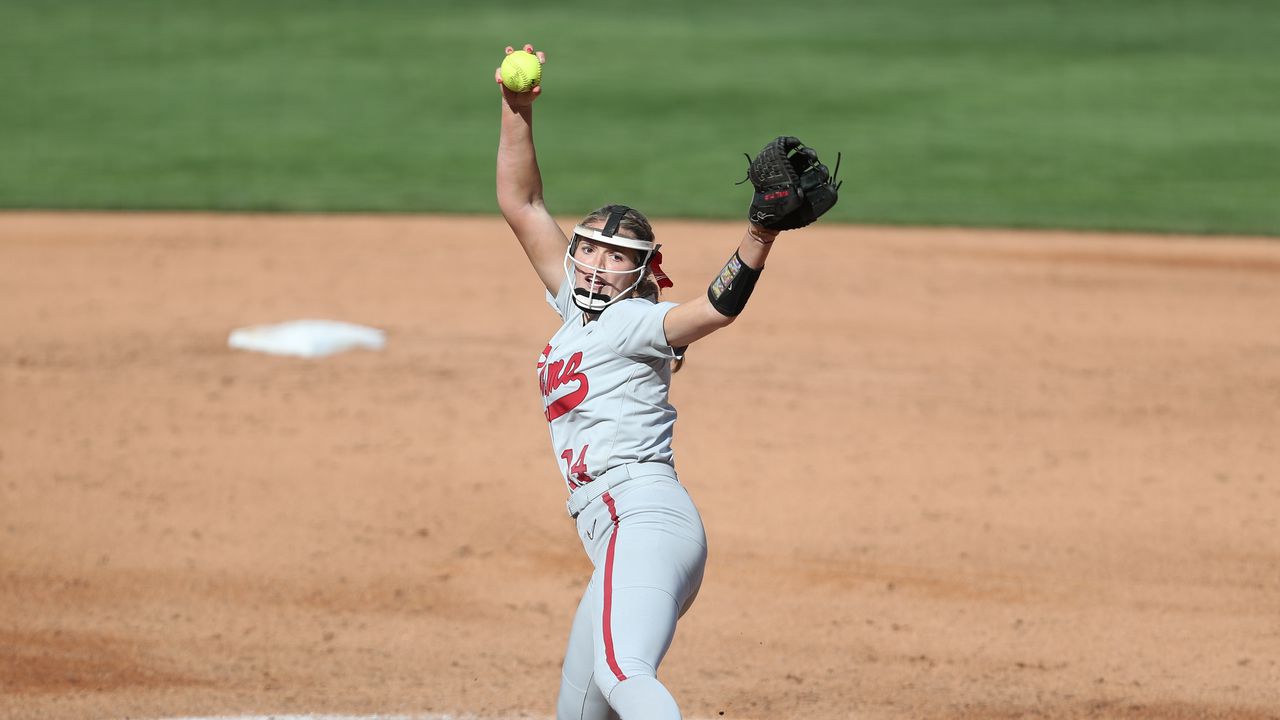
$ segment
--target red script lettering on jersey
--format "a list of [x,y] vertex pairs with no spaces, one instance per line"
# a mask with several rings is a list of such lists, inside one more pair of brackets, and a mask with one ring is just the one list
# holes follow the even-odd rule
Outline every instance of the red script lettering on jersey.
[[583,357],[582,351],[575,352],[568,360],[557,360],[553,362],[547,362],[553,348],[547,344],[538,363],[540,386],[544,399],[549,399],[556,390],[571,382],[579,383],[576,389],[558,398],[547,406],[545,414],[549,422],[562,416],[579,405],[586,398],[588,391],[588,380],[586,374],[579,371]]

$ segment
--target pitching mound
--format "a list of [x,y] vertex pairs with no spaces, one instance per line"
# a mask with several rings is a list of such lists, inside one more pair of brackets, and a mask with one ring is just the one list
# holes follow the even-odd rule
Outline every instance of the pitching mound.
[[[734,327],[693,347],[674,384],[677,466],[706,520],[711,554],[701,596],[681,627],[661,675],[691,718],[854,718],[1275,718],[1280,707],[1280,244],[1263,241],[821,226],[781,237],[748,310]],[[130,718],[331,714],[548,718],[571,615],[590,568],[569,521],[540,406],[534,362],[558,322],[506,225],[492,218],[5,214],[0,216],[0,709],[5,718]],[[386,347],[310,360],[228,349],[232,328],[299,318],[328,318],[385,329]],[[656,222],[677,301],[700,294],[740,238],[740,224]]]

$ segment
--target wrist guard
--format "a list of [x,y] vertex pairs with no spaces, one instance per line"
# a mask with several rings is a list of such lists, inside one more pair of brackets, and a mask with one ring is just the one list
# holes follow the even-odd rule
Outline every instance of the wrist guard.
[[719,312],[727,317],[735,317],[741,313],[754,288],[762,270],[749,267],[741,259],[736,251],[708,288],[708,297],[713,307]]

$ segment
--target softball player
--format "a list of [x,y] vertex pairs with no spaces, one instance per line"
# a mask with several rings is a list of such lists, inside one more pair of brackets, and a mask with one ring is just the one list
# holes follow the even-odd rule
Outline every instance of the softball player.
[[[680,304],[658,301],[659,292],[672,284],[660,270],[661,256],[649,223],[640,212],[622,205],[609,205],[590,213],[567,238],[545,207],[532,134],[532,106],[542,88],[518,94],[504,87],[496,179],[498,206],[546,288],[548,300],[563,322],[538,357],[537,372],[553,446],[569,492],[568,510],[594,569],[575,614],[564,661],[557,711],[558,720],[651,720],[681,717],[676,702],[657,678],[657,669],[674,636],[676,621],[693,603],[703,576],[707,545],[699,513],[677,478],[671,444],[676,414],[668,399],[673,364],[686,346],[730,324],[744,306],[779,230],[765,227],[778,208],[765,202],[759,190],[751,212],[758,222],[749,223],[735,254],[702,297]],[[544,63],[546,56],[525,45]]]

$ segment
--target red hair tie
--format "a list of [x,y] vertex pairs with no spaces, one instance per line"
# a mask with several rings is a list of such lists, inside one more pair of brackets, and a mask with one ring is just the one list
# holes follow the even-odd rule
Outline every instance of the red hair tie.
[[662,259],[662,255],[660,251],[655,251],[650,259],[648,266],[654,277],[660,289],[672,288],[675,285],[663,271],[660,266]]

